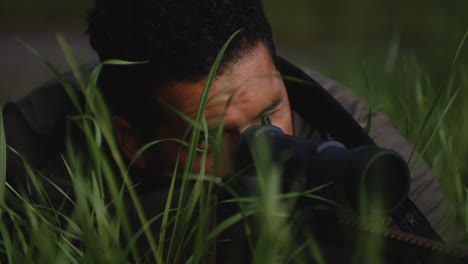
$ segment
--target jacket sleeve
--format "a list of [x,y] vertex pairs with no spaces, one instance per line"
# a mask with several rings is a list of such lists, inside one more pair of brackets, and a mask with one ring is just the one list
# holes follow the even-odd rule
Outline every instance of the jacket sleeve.
[[[445,241],[461,241],[461,232],[456,232],[455,223],[455,211],[453,205],[444,197],[439,184],[425,161],[421,159],[411,176],[411,184],[409,197],[418,207],[432,225],[436,232],[442,236]],[[371,125],[369,134],[378,146],[396,151],[402,155],[405,160],[409,159],[413,146],[409,141],[402,136],[388,117],[381,113],[373,111],[371,113]],[[308,71],[307,73],[320,84],[340,103],[344,106],[347,110],[358,122],[364,128],[367,123],[369,107],[365,102],[353,93],[350,89],[315,72]]]
[[[52,164],[62,164],[60,154],[63,149],[66,130],[67,117],[76,113],[74,106],[63,88],[57,81],[51,81],[34,90],[29,94],[17,102],[7,104],[2,111],[4,119],[6,143],[15,151],[7,149],[7,181],[15,188],[21,188],[25,186],[29,178],[27,173],[23,165],[23,159],[27,161],[28,165],[34,170],[41,170],[46,169]],[[67,175],[64,170],[57,174]],[[80,94],[78,99],[82,100]],[[61,177],[67,179],[66,175]],[[57,160],[61,162],[53,163]]]

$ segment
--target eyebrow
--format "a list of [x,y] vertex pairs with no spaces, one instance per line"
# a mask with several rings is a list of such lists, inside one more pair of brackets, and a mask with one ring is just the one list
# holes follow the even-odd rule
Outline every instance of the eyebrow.
[[280,105],[283,100],[283,97],[279,97],[274,101],[267,107],[260,112],[254,119],[255,120],[259,119],[260,118],[266,113],[273,110],[278,106]]
[[[256,116],[251,120],[257,120],[270,111],[274,110],[277,107],[283,102],[283,96],[280,96],[280,97],[274,100],[269,106],[265,108]],[[215,131],[220,124],[220,123],[215,124],[217,125],[209,125],[209,129],[207,130],[210,130]],[[212,131],[208,131],[210,132]]]

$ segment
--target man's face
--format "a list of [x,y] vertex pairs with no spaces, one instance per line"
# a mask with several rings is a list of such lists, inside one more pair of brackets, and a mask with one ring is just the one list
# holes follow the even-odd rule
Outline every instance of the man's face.
[[[292,135],[293,131],[290,106],[284,83],[272,61],[269,51],[263,43],[259,43],[254,49],[228,68],[215,79],[209,93],[208,100],[204,113],[209,130],[215,131],[224,117],[224,124],[220,162],[220,167],[216,174],[220,176],[232,171],[236,144],[242,132],[251,125],[260,125],[262,117],[269,116],[273,125],[280,127],[284,133]],[[186,82],[178,82],[157,90],[154,95],[156,99],[172,106],[191,118],[195,117],[198,105],[206,80],[194,83]],[[159,143],[150,154],[145,157],[147,165],[165,174],[174,172],[175,161],[179,154],[180,162],[179,168],[183,168],[188,150],[174,142]],[[164,122],[155,129],[154,134],[157,139],[172,138],[182,138],[190,125],[172,110],[164,108]],[[209,152],[206,163],[206,173],[210,173],[214,161],[213,154]],[[192,171],[196,173],[200,171],[201,154],[198,154]],[[209,147],[210,142],[204,142],[202,134],[198,148],[204,148]]]

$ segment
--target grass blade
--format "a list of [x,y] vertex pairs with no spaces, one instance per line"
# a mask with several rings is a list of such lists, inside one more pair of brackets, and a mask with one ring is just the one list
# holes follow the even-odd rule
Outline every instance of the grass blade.
[[[7,151],[5,133],[3,122],[3,109],[1,105],[0,106],[0,208],[3,208],[5,205],[6,177],[6,155]],[[2,215],[2,209],[0,209],[0,218]]]
[[433,115],[437,105],[441,99],[446,87],[449,80],[453,74],[455,69],[455,66],[458,60],[460,54],[465,42],[468,37],[468,30],[462,38],[451,64],[450,68],[442,84],[436,97],[424,119],[424,120],[418,134],[419,135],[414,146],[412,151],[409,157],[408,162],[410,164],[415,153],[421,143],[423,133],[424,133],[427,126],[429,122],[429,120]]
[[60,84],[62,85],[73,104],[75,108],[76,109],[81,113],[83,112],[80,100],[76,92],[76,90],[69,82],[57,67],[56,67],[48,60],[38,51],[25,42],[19,39],[16,39],[17,42],[21,44],[24,48],[41,59],[43,62],[56,77]]
[[[178,208],[185,208],[186,219],[183,221],[180,214],[176,214],[174,227],[178,232],[173,232],[171,242],[169,246],[168,257],[170,261],[166,262],[173,262],[178,256],[178,252],[180,252],[182,243],[179,243],[176,247],[174,243],[176,240],[177,233],[186,233],[188,222],[188,216],[190,218],[195,207],[198,198],[196,197],[197,193],[191,192],[195,196],[189,199],[189,203],[185,206],[181,203],[185,200],[185,196],[187,192],[188,185],[188,180],[183,180],[181,186]],[[202,94],[201,94],[195,119],[195,124],[202,124],[202,120],[204,117],[204,113],[210,89],[215,78],[217,70],[226,51],[233,38],[242,30],[238,30],[233,34],[230,37],[225,43],[218,54],[211,68],[206,81]],[[201,131],[199,126],[193,127],[193,132],[187,156],[187,158],[184,170],[183,177],[185,177],[191,173],[195,159],[196,151]]]
[[452,97],[449,102],[444,109],[440,117],[429,138],[426,142],[421,151],[418,157],[411,167],[411,172],[415,169],[423,155],[424,155],[428,147],[431,143],[439,128],[444,120],[445,117],[455,101],[458,97],[460,90],[457,90],[452,96]]
[[59,34],[58,34],[56,38],[58,43],[67,62],[80,88],[83,90],[85,86],[85,81],[83,77],[78,63],[73,55],[69,45],[68,44],[65,40],[63,35]]

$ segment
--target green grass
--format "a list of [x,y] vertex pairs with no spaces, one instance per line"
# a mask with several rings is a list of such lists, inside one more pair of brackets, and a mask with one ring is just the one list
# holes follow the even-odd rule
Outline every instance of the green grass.
[[[181,147],[189,148],[185,168],[180,168],[177,160],[163,212],[145,212],[129,172],[134,159],[128,165],[122,158],[115,138],[109,113],[96,85],[102,63],[89,73],[81,72],[63,37],[58,37],[59,44],[86,99],[86,104],[81,107],[74,90],[59,71],[36,51],[25,44],[30,51],[39,56],[55,74],[72,100],[79,114],[69,118],[69,127],[78,127],[83,138],[84,148],[77,148],[74,138],[68,137],[62,159],[69,175],[63,175],[70,184],[63,186],[50,180],[24,163],[28,176],[27,188],[16,190],[5,181],[6,144],[0,115],[0,238],[0,251],[10,263],[208,263],[208,252],[217,241],[219,234],[232,225],[239,223],[243,226],[248,242],[246,246],[252,253],[253,263],[304,263],[307,254],[317,263],[326,263],[319,242],[309,230],[304,230],[306,239],[299,243],[293,237],[294,224],[289,220],[297,198],[303,196],[313,199],[322,199],[313,192],[281,194],[280,189],[281,166],[271,163],[267,143],[259,142],[263,161],[256,168],[259,181],[258,197],[239,197],[233,192],[233,199],[223,203],[237,203],[242,211],[213,226],[208,225],[214,209],[214,177],[205,173],[206,150],[196,148],[201,136],[208,140],[208,128],[203,113],[209,99],[208,94],[222,56],[234,34],[226,43],[212,67],[194,120],[178,113],[192,125],[182,139],[164,139],[147,143],[135,156],[140,155],[149,148],[166,140],[182,142]],[[372,108],[387,113],[395,122],[404,135],[416,143],[415,151],[422,153],[439,179],[445,192],[457,207],[457,221],[468,239],[468,215],[467,168],[464,162],[468,157],[468,124],[463,121],[467,112],[468,67],[456,61],[463,45],[463,39],[442,84],[437,86],[432,83],[431,75],[414,58],[394,60],[393,71],[377,73],[368,61],[364,68],[363,86],[355,90],[368,100]],[[353,261],[359,264],[363,259],[379,261],[382,242],[363,237],[356,242],[360,245]],[[195,176],[191,173],[196,154],[202,156],[201,172]],[[213,151],[218,154],[223,126],[217,129]],[[102,64],[133,64],[125,61],[110,60]],[[182,172],[181,183],[176,183],[176,170]],[[59,193],[59,201],[52,201],[51,193]],[[214,173],[220,165],[215,154]]]
[[[414,148],[409,161],[410,168],[414,169],[421,159],[426,161],[440,183],[445,196],[456,206],[458,223],[464,231],[466,240],[468,230],[466,222],[468,171],[466,166],[468,141],[465,118],[466,114],[468,79],[466,54],[467,50],[466,40],[468,36],[467,32],[461,36],[457,48],[448,54],[444,65],[438,65],[438,69],[445,69],[443,73],[439,71],[430,72],[415,56],[406,56],[393,54],[398,48],[390,48],[388,57],[398,57],[387,61],[386,68],[382,67],[385,58],[364,61],[362,68],[356,67],[349,71],[341,71],[337,69],[335,73],[330,73],[351,88],[368,102],[373,110],[382,112],[389,116],[400,132],[404,136],[414,143]],[[421,154],[416,159],[415,152]],[[425,62],[431,58],[424,58]]]

